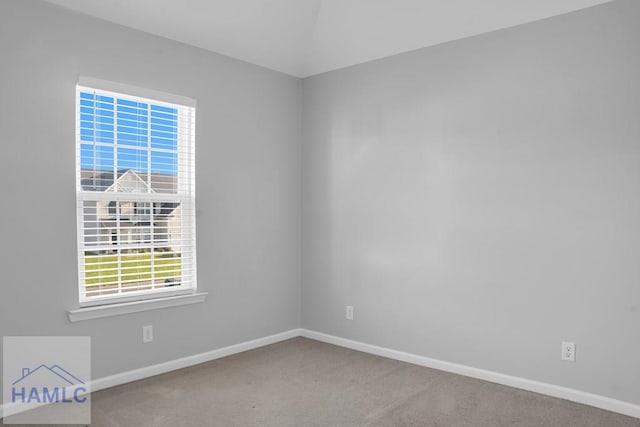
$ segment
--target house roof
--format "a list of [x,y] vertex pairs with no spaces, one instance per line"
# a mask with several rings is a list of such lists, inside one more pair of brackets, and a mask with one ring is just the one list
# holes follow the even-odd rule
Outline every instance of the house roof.
[[[124,175],[134,175],[138,178],[155,193],[163,193],[174,192],[176,185],[176,176],[173,175],[153,173],[149,174],[139,174],[131,169],[124,169],[117,172],[117,180],[121,179]],[[84,191],[108,191],[114,184],[114,171],[103,171],[81,170],[81,186]]]
[[110,192],[111,191],[116,191],[126,193],[155,193],[147,181],[149,179],[144,179],[137,173],[130,169],[119,175],[117,181],[104,191]]
[[[115,184],[125,176],[137,178],[146,188],[150,189],[152,193],[167,193],[173,191],[176,186],[176,176],[172,175],[152,173],[150,174],[139,174],[131,169],[126,169],[118,171],[116,180],[114,183],[114,172],[110,171],[102,171],[96,172],[89,170],[81,170],[81,185],[83,190],[103,192],[111,191]],[[173,202],[161,202],[158,210],[158,203],[154,214],[166,216],[171,214],[179,205],[179,203]],[[137,192],[133,186],[129,186],[130,192],[135,193]]]

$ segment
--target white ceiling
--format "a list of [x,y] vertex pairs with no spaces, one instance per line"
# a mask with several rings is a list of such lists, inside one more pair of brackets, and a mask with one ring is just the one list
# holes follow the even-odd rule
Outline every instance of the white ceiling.
[[607,2],[612,0],[260,0],[46,0],[67,8],[150,33],[162,36],[299,77],[304,77],[416,49],[541,19]]

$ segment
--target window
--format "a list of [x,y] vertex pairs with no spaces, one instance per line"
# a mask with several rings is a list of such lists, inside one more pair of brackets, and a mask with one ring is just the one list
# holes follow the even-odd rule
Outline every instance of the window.
[[78,251],[80,304],[84,306],[151,298],[193,292],[196,288],[194,147],[195,133],[195,102],[190,99],[87,78],[80,80],[76,88],[77,109],[76,126]]

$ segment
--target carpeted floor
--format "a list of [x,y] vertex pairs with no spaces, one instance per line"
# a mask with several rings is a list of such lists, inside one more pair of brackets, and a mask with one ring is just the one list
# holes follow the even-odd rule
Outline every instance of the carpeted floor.
[[601,426],[606,427],[629,426],[640,427],[640,420],[566,401],[354,351],[303,338],[296,338],[287,341],[133,383],[93,393],[92,404],[93,426],[135,427],[150,426],[396,426]]

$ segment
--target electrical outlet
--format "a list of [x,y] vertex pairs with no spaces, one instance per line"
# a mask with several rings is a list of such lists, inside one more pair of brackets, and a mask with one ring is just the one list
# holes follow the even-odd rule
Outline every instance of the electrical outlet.
[[349,320],[353,320],[354,318],[354,307],[352,306],[346,306],[346,319]]
[[146,325],[148,326],[143,326],[143,343],[148,343],[153,341],[153,329],[152,325]]
[[575,362],[576,352],[576,347],[575,343],[569,342],[562,342],[562,352],[561,357],[563,361]]

